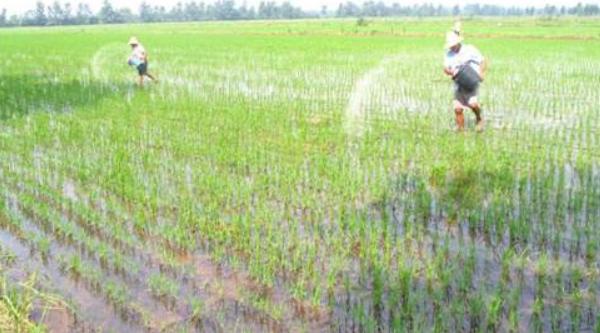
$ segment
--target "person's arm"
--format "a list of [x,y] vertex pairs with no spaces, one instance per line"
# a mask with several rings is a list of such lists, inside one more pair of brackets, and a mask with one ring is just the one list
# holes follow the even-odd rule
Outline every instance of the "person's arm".
[[142,62],[146,62],[147,60],[147,54],[145,50],[142,50],[139,54],[140,59]]
[[482,81],[486,78],[485,77],[488,66],[487,60],[478,49],[470,45],[468,47],[468,52],[470,55],[470,60],[474,61],[479,64],[479,73],[478,73]]
[[483,58],[483,59],[480,66],[480,73],[479,73],[482,80],[482,81],[485,80],[486,73],[488,68],[488,62],[486,58]]
[[453,77],[455,73],[454,72],[452,69],[451,62],[448,57],[447,55],[444,59],[444,74],[446,74],[448,76]]

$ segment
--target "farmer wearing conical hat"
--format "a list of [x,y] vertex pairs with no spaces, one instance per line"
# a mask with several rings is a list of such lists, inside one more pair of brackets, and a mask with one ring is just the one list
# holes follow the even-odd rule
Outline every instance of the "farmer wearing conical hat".
[[455,83],[454,103],[454,107],[456,122],[456,129],[460,131],[464,130],[464,109],[470,108],[476,116],[476,131],[482,131],[484,127],[484,122],[481,113],[481,107],[478,100],[479,89],[479,85],[484,79],[487,66],[487,62],[478,49],[471,45],[462,44],[463,40],[460,34],[460,26],[457,24],[453,30],[447,33],[445,47],[447,52],[445,57],[444,66],[444,73],[453,79]]
[[132,52],[128,60],[128,64],[136,68],[138,72],[139,76],[139,86],[143,86],[144,82],[144,76],[148,77],[154,81],[156,81],[155,77],[148,72],[148,57],[145,49],[136,37],[131,37],[128,44],[132,47]]

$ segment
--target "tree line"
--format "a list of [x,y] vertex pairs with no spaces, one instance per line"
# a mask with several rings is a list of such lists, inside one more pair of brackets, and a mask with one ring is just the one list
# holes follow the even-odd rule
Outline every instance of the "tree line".
[[463,6],[448,6],[428,4],[414,5],[403,5],[399,3],[388,5],[380,1],[369,1],[359,4],[349,1],[341,4],[336,8],[323,7],[318,11],[306,11],[288,2],[279,3],[272,1],[261,2],[257,7],[237,3],[233,0],[220,0],[209,3],[193,1],[179,2],[174,7],[152,6],[144,1],[135,12],[125,7],[116,7],[108,0],[104,0],[100,9],[95,13],[87,3],[54,2],[50,5],[46,5],[40,1],[30,10],[21,15],[7,15],[6,9],[0,10],[0,26],[45,26],[132,23],[139,22],[171,22],[225,20],[288,19],[337,17],[389,17],[393,16],[416,17],[455,16],[544,16],[548,17],[559,16],[600,16],[600,7],[595,4],[585,4],[579,3],[575,6],[515,7],[495,5],[470,4]]

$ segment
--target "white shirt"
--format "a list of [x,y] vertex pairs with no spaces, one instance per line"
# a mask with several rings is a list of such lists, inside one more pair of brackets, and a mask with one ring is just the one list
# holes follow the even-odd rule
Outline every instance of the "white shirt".
[[471,62],[470,64],[479,74],[481,65],[484,60],[484,58],[478,49],[471,45],[465,45],[467,44],[461,46],[460,50],[457,53],[450,50],[446,54],[444,64],[445,68],[449,68],[453,73],[461,66],[466,63]]
[[139,44],[138,45],[134,47],[131,54],[130,59],[131,60],[137,63],[142,63],[146,61],[146,51],[143,45]]

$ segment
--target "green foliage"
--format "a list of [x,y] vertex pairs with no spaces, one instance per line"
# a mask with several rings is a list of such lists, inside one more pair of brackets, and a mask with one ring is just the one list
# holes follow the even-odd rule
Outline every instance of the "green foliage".
[[152,293],[157,297],[161,297],[176,298],[178,294],[178,286],[176,282],[161,274],[157,273],[152,275],[148,279],[148,285]]

